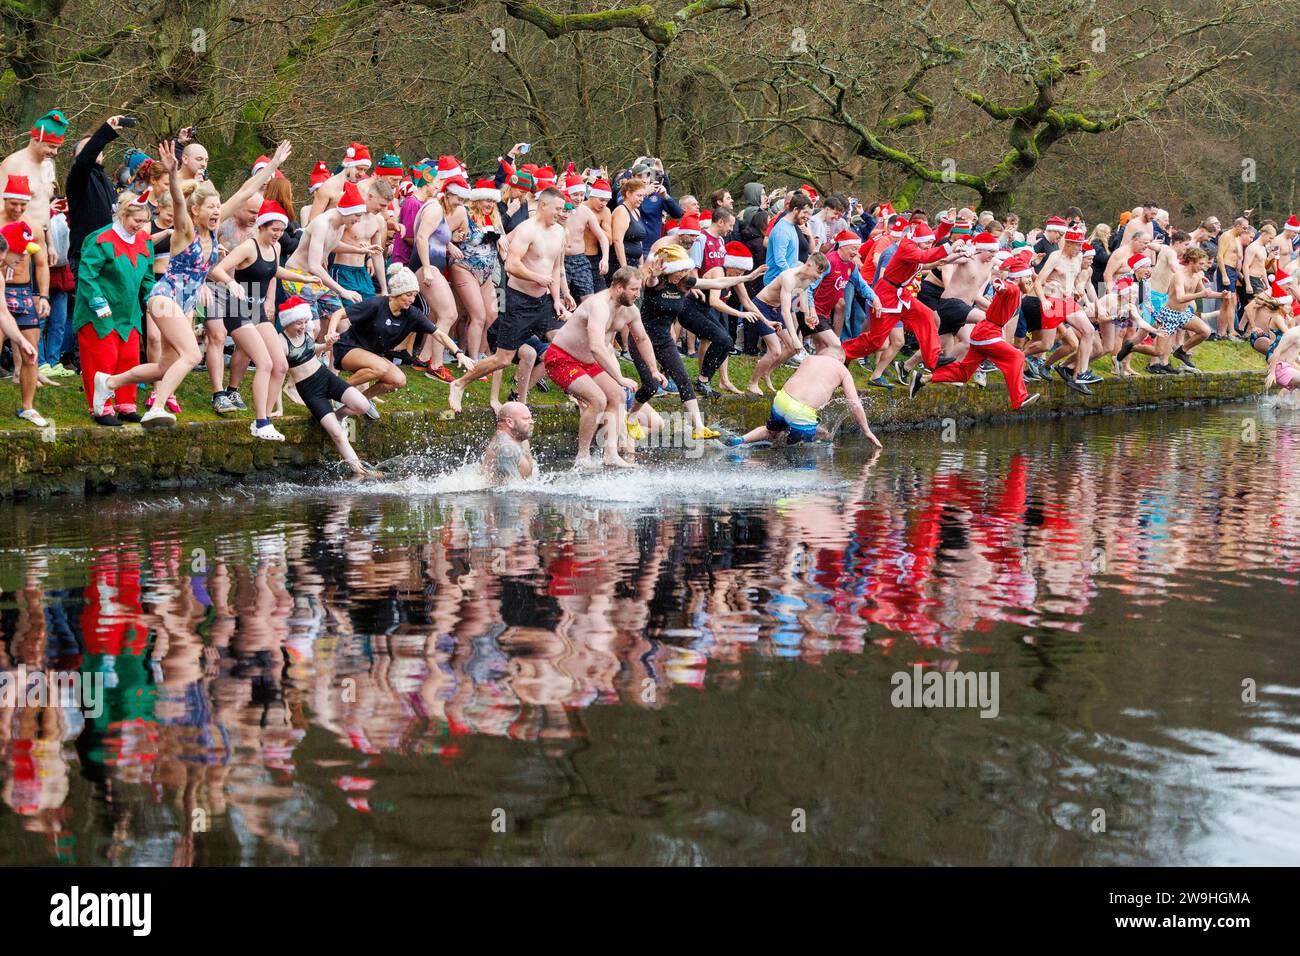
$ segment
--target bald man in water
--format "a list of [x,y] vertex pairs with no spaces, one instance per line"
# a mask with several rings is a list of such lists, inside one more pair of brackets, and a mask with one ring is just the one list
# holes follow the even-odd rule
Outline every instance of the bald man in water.
[[481,463],[482,469],[492,484],[501,484],[514,480],[530,478],[534,472],[534,463],[529,442],[533,432],[532,412],[527,405],[516,401],[504,403],[497,414],[497,429],[487,446]]

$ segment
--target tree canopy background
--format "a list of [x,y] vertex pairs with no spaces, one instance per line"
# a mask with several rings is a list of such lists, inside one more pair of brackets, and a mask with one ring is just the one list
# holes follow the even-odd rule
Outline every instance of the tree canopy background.
[[[533,161],[622,168],[641,152],[662,157],[680,195],[758,180],[771,184],[812,183],[820,189],[932,208],[954,204],[1015,211],[1032,220],[1077,204],[1089,221],[1113,221],[1119,211],[1149,197],[1169,209],[1176,223],[1253,208],[1258,216],[1284,217],[1296,208],[1298,159],[1294,139],[1300,48],[1295,32],[1300,0],[1222,0],[1214,4],[1152,0],[684,0],[612,6],[551,0],[282,0],[272,5],[252,0],[0,0],[0,130],[6,152],[21,145],[33,117],[57,105],[72,119],[72,136],[86,135],[106,116],[123,111],[141,119],[106,160],[112,166],[126,144],[155,152],[156,141],[194,123],[212,156],[211,176],[227,190],[281,137],[294,141],[288,172],[302,196],[310,167],[320,158],[332,167],[352,139],[411,160],[453,152],[477,175],[490,175],[497,155],[519,140],[533,142]],[[61,176],[72,151],[59,156]]]

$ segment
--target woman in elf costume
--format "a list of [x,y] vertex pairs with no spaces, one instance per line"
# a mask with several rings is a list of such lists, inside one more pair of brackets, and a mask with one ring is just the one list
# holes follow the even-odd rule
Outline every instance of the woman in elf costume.
[[143,307],[156,280],[153,268],[154,248],[149,236],[150,215],[148,191],[142,194],[123,193],[112,224],[88,235],[83,244],[77,277],[78,291],[72,325],[78,336],[83,380],[92,418],[102,426],[118,426],[124,421],[139,422],[142,418],[136,411],[136,384],[124,383],[97,408],[94,399],[95,374],[115,375],[131,369],[139,362]]

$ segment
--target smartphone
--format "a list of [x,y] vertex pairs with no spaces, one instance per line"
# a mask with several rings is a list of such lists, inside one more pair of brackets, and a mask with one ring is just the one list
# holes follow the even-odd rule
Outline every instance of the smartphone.
[[522,143],[519,148],[519,154],[522,155],[529,153],[531,149],[531,143]]
[[126,128],[131,128],[137,126],[138,121],[135,117],[125,116],[119,121],[119,126]]

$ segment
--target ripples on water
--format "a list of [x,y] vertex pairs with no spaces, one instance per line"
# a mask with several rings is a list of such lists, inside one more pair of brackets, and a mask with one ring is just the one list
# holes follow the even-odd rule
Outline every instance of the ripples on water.
[[[656,464],[630,475],[573,475],[556,462],[533,481],[491,492],[471,466],[367,486],[250,485],[154,500],[139,496],[7,505],[0,515],[0,670],[70,670],[105,675],[107,706],[98,718],[67,707],[0,708],[0,863],[848,862],[970,863],[1293,862],[1300,860],[1300,694],[1296,647],[1300,433],[1294,411],[1263,406],[986,429],[953,446],[933,435],[893,436],[887,453],[867,461],[859,447],[812,459],[772,452]],[[1000,716],[892,709],[890,675],[913,664],[1000,674]],[[493,838],[488,820],[497,806],[511,814],[511,838]],[[793,807],[808,813],[808,834],[790,835]],[[1095,808],[1107,811],[1107,833],[1089,831]],[[1255,682],[1257,703],[1242,704],[1242,680]]]

